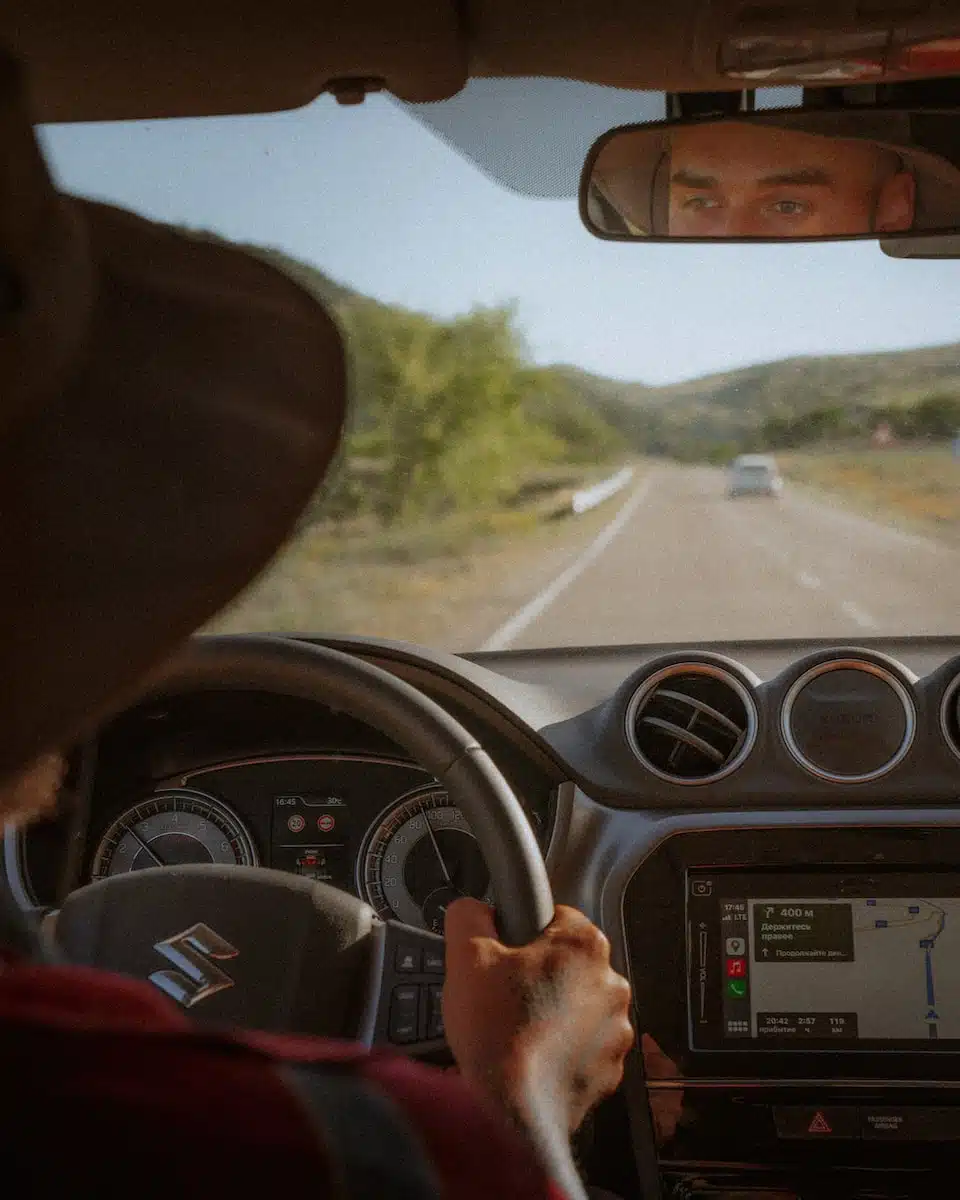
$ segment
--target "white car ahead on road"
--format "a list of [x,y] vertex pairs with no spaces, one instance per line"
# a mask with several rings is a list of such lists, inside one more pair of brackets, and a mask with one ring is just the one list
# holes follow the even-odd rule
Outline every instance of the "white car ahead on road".
[[762,495],[776,497],[782,492],[783,482],[775,461],[772,457],[757,455],[743,455],[735,459],[729,469],[728,496],[733,499],[742,496]]

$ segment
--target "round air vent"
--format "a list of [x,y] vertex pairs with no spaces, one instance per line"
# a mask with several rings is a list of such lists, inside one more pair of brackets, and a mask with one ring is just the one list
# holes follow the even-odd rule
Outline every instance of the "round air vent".
[[949,685],[944,694],[940,710],[940,722],[943,735],[948,745],[955,755],[960,756],[960,674]]
[[630,699],[626,715],[626,732],[632,750],[646,767],[661,778],[679,784],[692,785],[712,782],[727,776],[741,764],[751,750],[757,735],[757,710],[748,688],[729,671],[709,663],[684,662],[670,665],[653,673]]
[[872,781],[891,771],[904,757],[912,744],[916,727],[916,712],[910,693],[898,677],[887,668],[867,660],[839,659],[824,662],[808,670],[793,684],[785,698],[781,714],[781,733],[791,753],[804,768],[821,779],[838,783],[860,783]]

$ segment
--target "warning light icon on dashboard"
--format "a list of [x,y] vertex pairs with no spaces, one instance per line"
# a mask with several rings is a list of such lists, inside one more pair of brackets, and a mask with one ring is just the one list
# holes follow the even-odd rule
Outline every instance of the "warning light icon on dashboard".
[[833,1131],[832,1127],[825,1116],[822,1111],[817,1111],[811,1121],[808,1127],[809,1134],[831,1134]]

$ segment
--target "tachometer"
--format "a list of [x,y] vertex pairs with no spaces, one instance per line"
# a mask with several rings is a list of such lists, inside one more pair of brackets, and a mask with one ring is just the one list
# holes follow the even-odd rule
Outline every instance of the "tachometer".
[[472,896],[493,904],[490,886],[490,877],[479,846],[460,810],[452,804],[444,790],[432,789],[411,794],[384,815],[369,833],[358,866],[358,886],[361,894],[383,919],[395,919],[442,934],[446,906],[459,896]]
[[192,789],[176,789],[160,792],[123,812],[106,831],[96,851],[91,874],[96,879],[149,867],[205,863],[229,865],[257,865],[258,860],[252,839],[243,824],[227,806],[208,794]]

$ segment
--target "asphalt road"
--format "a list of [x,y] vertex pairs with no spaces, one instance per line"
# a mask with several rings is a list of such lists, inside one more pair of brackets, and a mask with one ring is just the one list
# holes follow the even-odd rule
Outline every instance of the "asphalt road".
[[616,509],[611,501],[611,523],[559,575],[488,638],[484,650],[580,645],[789,637],[827,637],[845,640],[892,634],[954,634],[960,629],[960,551],[812,500],[786,486],[781,498],[726,499],[723,473],[709,468],[655,467]]

